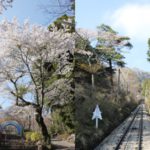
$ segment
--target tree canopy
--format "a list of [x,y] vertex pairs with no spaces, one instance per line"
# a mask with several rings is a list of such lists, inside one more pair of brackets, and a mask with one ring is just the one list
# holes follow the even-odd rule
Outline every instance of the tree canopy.
[[31,25],[27,21],[21,26],[15,18],[12,22],[5,20],[0,23],[0,40],[1,38],[0,47],[1,50],[0,55],[0,80],[7,85],[7,89],[11,95],[15,98],[16,105],[21,106],[31,105],[35,108],[36,114],[36,120],[40,127],[41,126],[42,133],[46,141],[48,136],[48,132],[42,118],[42,112],[44,105],[48,105],[50,108],[54,105],[62,105],[68,101],[73,98],[72,91],[72,77],[73,65],[70,61],[70,54],[73,54],[74,42],[73,37],[71,33],[67,33],[63,30],[59,30],[59,31],[55,28],[51,31],[44,27],[35,25]]
[[98,36],[97,40],[98,40],[96,47],[96,51],[99,55],[101,60],[108,62],[110,69],[112,69],[112,63],[122,67],[123,66],[125,65],[125,62],[123,61],[124,57],[121,50],[125,47],[132,48],[132,46],[130,42],[129,43],[130,38],[125,36],[119,36],[117,32],[115,31],[109,26],[103,24],[100,26],[98,26]]

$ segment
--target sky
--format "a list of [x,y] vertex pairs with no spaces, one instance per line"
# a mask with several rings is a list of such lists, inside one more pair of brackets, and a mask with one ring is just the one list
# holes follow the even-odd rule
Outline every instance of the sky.
[[131,42],[133,46],[132,50],[127,50],[124,54],[126,58],[125,60],[127,68],[128,67],[133,68],[137,68],[144,71],[150,72],[150,62],[147,61],[147,54],[148,46],[147,42],[150,37],[150,0],[112,0],[114,1],[106,0],[76,0],[76,20],[77,28],[83,28],[87,29],[91,31],[96,31],[96,27],[102,24],[105,24],[111,26],[114,30],[118,32],[119,35],[127,36],[131,38]]
[[49,24],[52,21],[49,16],[50,15],[45,12],[44,11],[43,6],[47,5],[49,4],[49,0],[18,0],[14,0],[13,4],[12,2],[12,7],[8,7],[8,9],[3,11],[1,15],[0,16],[0,20],[6,19],[11,20],[12,20],[13,17],[17,17],[18,21],[22,23],[23,22],[27,19],[33,24],[40,24],[45,26]]

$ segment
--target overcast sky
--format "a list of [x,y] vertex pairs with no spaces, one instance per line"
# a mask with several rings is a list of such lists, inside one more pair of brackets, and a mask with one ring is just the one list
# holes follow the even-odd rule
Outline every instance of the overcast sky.
[[131,38],[131,43],[133,44],[133,48],[129,51],[128,49],[128,53],[125,53],[126,58],[125,61],[126,62],[128,67],[133,68],[138,68],[142,70],[150,72],[150,64],[147,60],[147,54],[148,46],[147,42],[149,37],[150,37],[150,1],[148,0],[112,0],[114,1],[106,0],[94,0],[90,1],[84,0],[76,0],[76,17],[77,27],[86,28],[92,30],[96,30],[97,26],[103,23],[109,25],[121,35],[128,36]]

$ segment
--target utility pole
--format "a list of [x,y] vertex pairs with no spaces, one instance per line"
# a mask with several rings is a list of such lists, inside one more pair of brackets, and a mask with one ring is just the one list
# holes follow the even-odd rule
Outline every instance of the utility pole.
[[119,67],[118,72],[118,85],[116,95],[117,93],[116,97],[116,101],[118,101],[118,99],[120,91],[120,76],[121,72]]
[[118,72],[118,93],[120,93],[120,76],[121,72],[119,67]]

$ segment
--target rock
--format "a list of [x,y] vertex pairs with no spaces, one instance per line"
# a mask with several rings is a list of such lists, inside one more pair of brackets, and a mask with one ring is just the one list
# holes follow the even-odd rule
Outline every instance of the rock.
[[68,142],[73,142],[74,144],[75,140],[75,134],[71,134],[67,139]]

